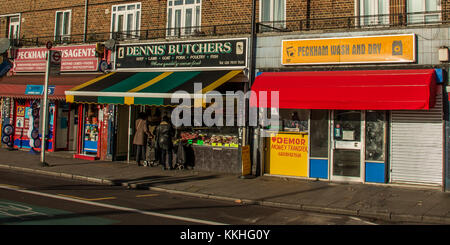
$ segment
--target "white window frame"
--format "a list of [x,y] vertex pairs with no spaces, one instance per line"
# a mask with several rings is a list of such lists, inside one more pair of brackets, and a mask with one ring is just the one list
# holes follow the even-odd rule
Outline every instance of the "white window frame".
[[[142,6],[141,2],[134,2],[136,3],[131,3],[115,5],[111,5],[111,27],[110,25],[111,38],[113,38],[113,35],[117,35],[116,38],[121,39],[139,39],[140,35],[141,22],[142,16]],[[124,29],[121,34],[118,30],[118,15],[122,15],[124,19],[123,20]],[[131,29],[133,30],[127,30],[128,24],[128,18],[127,18],[129,14],[132,14],[132,18]],[[128,6],[134,6],[134,9],[128,10]],[[122,6],[126,10],[119,10]],[[137,18],[136,14],[139,14],[138,18]]]
[[[422,0],[422,9],[419,11],[411,11],[409,10],[410,6],[408,2],[407,0],[407,4],[406,9],[408,16],[408,24],[423,23],[427,23],[426,18],[430,16],[438,16],[437,21],[441,21],[442,15],[442,1],[440,0],[435,0],[437,3],[437,9],[434,11],[438,11],[440,13],[424,14],[410,15],[410,13],[424,12],[428,11],[426,9],[426,0]],[[413,0],[416,1],[420,1],[418,0]]]
[[[177,36],[186,36],[193,35],[197,32],[200,32],[201,28],[202,4],[202,0],[194,0],[194,3],[186,4],[185,0],[181,0],[184,2],[179,5],[175,5],[175,0],[167,0],[167,7],[166,36],[170,37]],[[186,26],[186,12],[188,9],[192,9],[191,23],[190,28]],[[176,21],[175,14],[176,11],[181,11],[180,22],[180,26],[175,25]],[[199,13],[197,13],[197,9],[199,9]]]
[[[70,39],[71,31],[71,25],[72,11],[70,10],[61,10],[55,12],[55,17],[54,36],[54,40],[57,41],[61,40],[63,42],[69,39]],[[60,36],[57,36],[57,30],[58,26],[57,19],[58,13],[62,13],[62,19],[60,29]],[[69,13],[69,16],[67,33],[65,34],[62,33],[63,31],[65,20],[65,13]]]
[[[369,16],[374,16],[372,17],[364,17],[365,15],[365,11],[364,0],[355,0],[359,2],[358,3],[355,7],[355,15],[360,17],[359,18],[359,25],[362,26],[384,25],[388,25],[390,22],[390,1],[388,0],[384,0],[384,11],[382,10],[380,11],[378,4],[378,0],[370,0],[370,3],[371,7],[369,10]],[[384,16],[379,16],[379,15],[383,15]]]
[[[269,0],[270,2],[270,14],[269,21],[264,21],[262,20],[263,12],[262,4],[262,0],[260,1],[259,2],[259,22],[265,25],[266,25],[278,28],[286,28],[287,12],[286,0],[282,0],[284,1],[284,11],[283,9],[284,15],[284,20],[274,20],[274,12],[275,0]],[[277,23],[272,23],[275,21],[281,21]]]
[[[19,14],[15,14],[17,15],[13,15],[7,16],[8,20],[8,39],[19,39],[20,37],[20,33],[21,15]],[[11,27],[14,26],[15,27],[14,36],[15,37],[11,37]],[[13,26],[11,21],[12,18],[18,18],[18,22],[15,22],[15,23]]]

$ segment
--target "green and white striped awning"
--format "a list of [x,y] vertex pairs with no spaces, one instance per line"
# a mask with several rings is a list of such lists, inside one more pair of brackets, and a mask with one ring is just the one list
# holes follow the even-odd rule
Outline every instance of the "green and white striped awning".
[[[91,80],[74,88],[65,92],[67,102],[108,104],[147,105],[171,105],[170,99],[176,91],[184,91],[191,95],[195,93],[201,93],[203,94],[216,89],[237,76],[239,74],[243,76],[242,70],[220,70],[218,71],[190,71],[168,72],[113,72]],[[202,83],[202,91],[194,91],[194,83]]]

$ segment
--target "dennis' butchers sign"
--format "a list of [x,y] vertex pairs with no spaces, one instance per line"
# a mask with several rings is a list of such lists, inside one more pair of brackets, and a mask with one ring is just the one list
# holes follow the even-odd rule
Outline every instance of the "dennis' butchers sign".
[[245,68],[247,55],[247,39],[242,38],[240,39],[203,40],[186,42],[156,43],[127,44],[117,45],[116,60],[116,70],[139,69],[179,69],[220,68]]
[[416,45],[415,38],[415,34],[405,34],[401,35],[394,35],[359,37],[329,38],[317,39],[282,40],[282,65],[288,65],[326,64],[357,63],[394,63],[415,62]]

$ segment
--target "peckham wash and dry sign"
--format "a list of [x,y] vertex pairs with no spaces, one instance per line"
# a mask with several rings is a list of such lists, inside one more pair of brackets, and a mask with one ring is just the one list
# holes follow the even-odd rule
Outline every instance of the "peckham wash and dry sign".
[[225,68],[242,69],[246,67],[247,49],[247,38],[239,39],[219,39],[215,40],[180,42],[158,43],[125,44],[117,46],[116,59],[116,70],[139,69],[166,69],[164,68],[179,69],[218,68]]
[[415,62],[416,45],[415,38],[415,34],[404,34],[402,35],[390,35],[378,36],[356,37],[330,38],[314,39],[286,40],[282,40],[282,65],[288,65],[326,64],[357,63],[394,63]]

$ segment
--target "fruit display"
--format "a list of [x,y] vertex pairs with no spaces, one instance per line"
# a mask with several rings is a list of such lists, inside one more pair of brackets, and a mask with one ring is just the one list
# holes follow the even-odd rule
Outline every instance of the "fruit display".
[[180,135],[180,141],[184,143],[186,143],[190,142],[194,144],[196,144],[199,142],[203,142],[200,144],[205,145],[226,145],[233,144],[237,145],[239,142],[239,140],[237,136],[227,135],[212,135],[204,134],[196,132],[182,132]]

